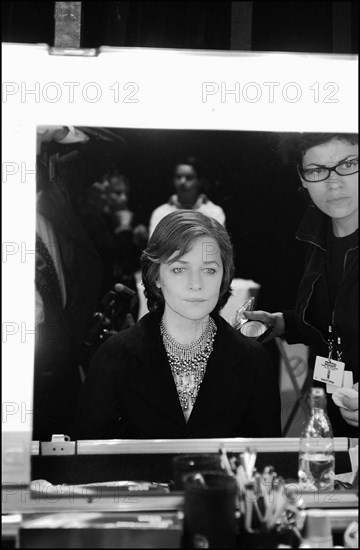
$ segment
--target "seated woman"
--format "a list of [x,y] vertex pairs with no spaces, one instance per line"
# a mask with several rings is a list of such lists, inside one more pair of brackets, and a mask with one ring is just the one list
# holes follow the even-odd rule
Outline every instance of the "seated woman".
[[95,354],[82,390],[71,436],[76,439],[117,438],[142,439],[175,438],[279,437],[281,433],[278,379],[266,350],[258,343],[241,335],[218,314],[230,295],[230,286],[233,275],[233,253],[229,236],[221,224],[202,213],[190,210],[180,210],[169,214],[159,222],[141,259],[143,282],[150,312],[131,327],[109,338]]

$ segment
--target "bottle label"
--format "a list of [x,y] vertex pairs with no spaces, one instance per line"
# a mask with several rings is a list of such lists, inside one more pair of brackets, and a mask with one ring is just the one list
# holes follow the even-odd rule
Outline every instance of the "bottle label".
[[320,381],[333,386],[342,386],[344,374],[345,366],[344,362],[334,360],[320,356],[317,356],[316,359],[313,377],[314,380]]

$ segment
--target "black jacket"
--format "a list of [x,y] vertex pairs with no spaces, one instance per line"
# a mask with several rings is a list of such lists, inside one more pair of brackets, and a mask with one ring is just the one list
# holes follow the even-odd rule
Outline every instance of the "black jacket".
[[82,391],[71,436],[76,439],[117,438],[134,438],[145,439],[162,438],[273,437],[281,437],[280,412],[280,400],[277,376],[265,349],[261,345],[242,336],[218,315],[214,317],[218,328],[213,349],[200,390],[188,423],[185,421],[159,330],[160,315],[155,313],[148,313],[134,326],[112,337],[102,345],[94,357]]
[[[341,336],[343,347],[342,359],[345,363],[345,369],[353,372],[354,385],[358,380],[359,361],[358,346],[359,335],[358,284],[359,277],[358,260],[358,244],[347,251],[343,273],[339,283],[337,295],[334,307],[329,307],[329,296],[328,283],[326,275],[326,265],[328,256],[327,241],[327,234],[331,220],[314,206],[310,206],[305,215],[298,229],[297,238],[309,244],[305,270],[298,289],[295,310],[284,312],[286,330],[285,335],[288,344],[302,342],[310,347],[309,367],[313,368],[316,355],[327,357],[328,353],[327,334],[309,321],[309,313],[311,309],[317,308],[317,316],[321,318],[323,327],[331,323],[333,327],[334,333]],[[332,423],[335,436],[358,437],[358,430],[345,422],[340,415],[339,409],[333,402],[331,394],[327,394],[328,414]],[[325,387],[323,383],[313,381],[315,385]]]
[[[75,213],[64,184],[59,181],[44,190],[37,204],[37,212],[51,222],[57,240],[66,286],[66,304],[64,310],[61,306],[54,309],[44,305],[45,322],[36,326],[36,335],[34,380],[33,439],[50,440],[53,433],[67,433],[69,423],[74,413],[81,386],[81,379],[78,366],[81,360],[82,342],[101,296],[101,289],[103,274],[103,266],[102,261],[85,232]],[[41,271],[36,264],[36,283],[41,282]]]

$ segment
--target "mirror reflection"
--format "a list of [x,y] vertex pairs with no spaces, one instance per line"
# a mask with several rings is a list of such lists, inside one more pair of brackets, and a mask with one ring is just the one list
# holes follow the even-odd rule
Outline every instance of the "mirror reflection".
[[[315,367],[317,357],[328,358],[330,341],[336,362],[345,364],[340,374],[327,380],[329,410],[335,435],[354,437],[357,424],[357,314],[355,296],[357,289],[357,135],[305,136],[278,133],[52,126],[37,128],[36,327],[33,440],[50,440],[53,433],[63,433],[79,439],[108,438],[257,437],[286,436],[284,410],[286,388],[281,385],[281,358],[274,337],[286,336],[288,344],[310,345],[309,370],[303,356],[290,363],[301,384],[325,385]],[[254,337],[241,336],[229,327],[238,308],[253,295],[256,310],[245,314],[248,322],[264,323],[273,329],[261,345]],[[341,387],[341,406],[330,396]],[[300,223],[306,224],[295,239]],[[221,350],[231,354],[226,362]]]

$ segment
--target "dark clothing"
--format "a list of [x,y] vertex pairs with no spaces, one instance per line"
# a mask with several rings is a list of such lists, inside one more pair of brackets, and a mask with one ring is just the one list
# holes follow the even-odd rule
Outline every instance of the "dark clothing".
[[106,134],[103,140],[99,128],[95,133],[90,130],[89,142],[65,145],[54,142],[43,143],[37,159],[37,189],[42,191],[37,204],[37,211],[50,223],[57,242],[66,289],[66,301],[64,306],[55,300],[54,286],[50,285],[45,269],[41,270],[41,262],[37,266],[35,278],[37,289],[43,301],[44,322],[36,327],[34,391],[33,439],[49,440],[54,433],[66,434],[75,409],[81,386],[79,364],[86,368],[90,349],[84,348],[83,341],[102,295],[110,288],[105,285],[106,267],[105,258],[99,252],[108,243],[92,241],[93,234],[88,233],[76,210],[76,206],[85,194],[88,187],[107,170],[115,160],[120,160],[124,146],[118,140],[111,142]]
[[74,210],[65,187],[60,181],[43,191],[37,206],[37,211],[50,221],[58,241],[62,265],[66,283],[66,302],[65,313],[68,329],[73,336],[74,341],[81,343],[94,311],[102,295],[103,267],[102,260],[89,237],[85,231]]
[[112,337],[102,345],[94,357],[82,390],[71,436],[76,439],[121,438],[156,439],[238,437],[281,437],[280,412],[280,401],[278,379],[266,351],[261,345],[242,336],[219,316],[214,316],[218,329],[203,381],[189,420],[185,421],[159,329],[161,314],[149,313],[134,326]]
[[[301,342],[310,347],[309,366],[313,370],[316,356],[328,357],[328,328],[331,324],[335,343],[340,337],[342,354],[341,361],[345,362],[345,370],[352,371],[354,384],[358,381],[359,358],[358,353],[359,324],[358,307],[358,231],[349,238],[345,236],[337,241],[331,236],[332,228],[330,218],[319,211],[316,206],[310,206],[297,232],[297,238],[309,244],[305,272],[299,286],[295,311],[284,311],[285,325],[285,338],[289,344]],[[327,409],[334,431],[334,436],[358,437],[358,429],[347,424],[342,417],[330,394],[328,394]],[[341,276],[336,286],[336,275],[339,271],[342,238],[349,243],[349,247],[343,254]],[[313,385],[325,387],[323,383],[313,380]],[[330,249],[334,255],[334,245],[336,249],[336,258],[330,256]],[[336,349],[332,359],[337,359]]]
[[[35,353],[33,439],[50,440],[53,433],[66,433],[75,409],[81,386],[79,367],[81,360],[82,342],[100,297],[103,273],[102,261],[75,215],[65,189],[59,182],[43,191],[38,204],[38,212],[50,221],[55,232],[66,283],[66,308],[52,306],[48,299],[44,301],[45,321],[37,327]],[[37,265],[36,280],[38,290],[44,299],[44,295],[39,285],[43,281],[41,265]]]

